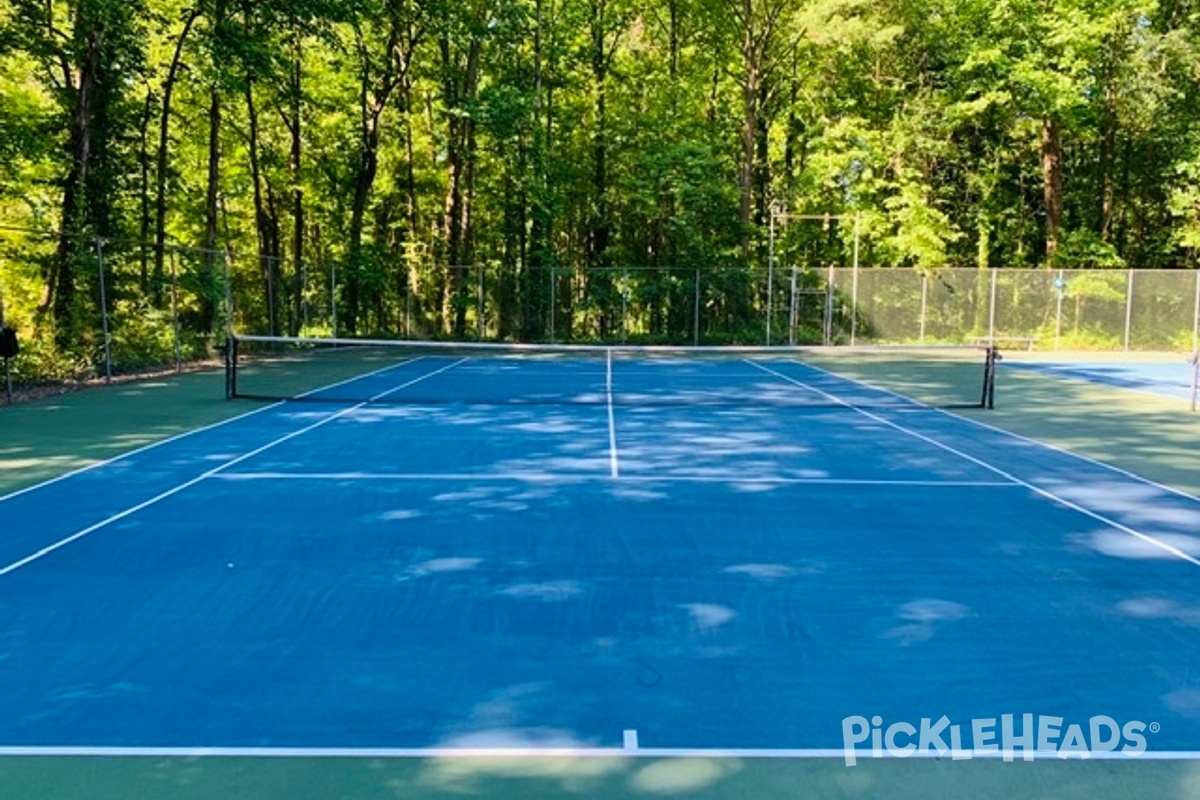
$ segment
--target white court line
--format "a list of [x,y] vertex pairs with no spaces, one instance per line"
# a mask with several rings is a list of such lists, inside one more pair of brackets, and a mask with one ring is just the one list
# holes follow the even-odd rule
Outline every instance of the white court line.
[[747,359],[747,362],[766,372],[806,390],[814,392],[859,414],[946,451],[1025,487],[1035,493],[1141,540],[1196,566],[1200,566],[1200,560],[1176,547],[1107,517],[1015,476],[1000,468],[939,441],[852,404],[818,388]]
[[278,445],[325,425],[380,399],[454,367],[466,359],[461,359],[448,365],[401,384],[376,395],[368,400],[334,413],[303,428],[293,431],[257,448],[223,463],[199,475],[138,504],[124,510],[41,549],[0,569],[0,576],[4,576],[96,531],[142,510],[222,472],[229,467],[236,465]]
[[[146,747],[68,746],[0,746],[0,757],[135,757],[305,759],[422,758],[431,759],[530,758],[576,758],[651,759],[655,758],[742,759],[844,759],[848,752],[840,748],[648,748],[626,749],[622,747],[511,747],[477,748],[442,747],[407,748]],[[918,749],[905,759],[1022,760],[1027,756],[1038,761],[1084,760],[1077,757],[1064,759],[1053,751],[953,750],[940,754],[935,749]],[[1146,751],[1136,755],[1116,751],[1092,752],[1087,760],[1105,761],[1200,761],[1200,751]],[[873,757],[870,749],[862,748],[855,752],[860,761],[903,760],[883,753],[882,759]]]
[[220,421],[179,433],[123,453],[75,469],[33,485],[16,490],[0,498],[1,503],[22,495],[67,479],[80,474],[106,466],[149,450],[187,437],[232,423],[282,405],[282,401],[257,408]]
[[[360,472],[265,472],[227,472],[212,477],[226,481],[387,481],[437,481],[546,482],[579,483],[609,480],[608,476],[600,477],[593,473],[581,472],[577,474],[528,472],[498,473],[382,473]],[[623,482],[652,484],[661,483],[718,483],[776,485],[828,485],[946,487],[1025,488],[1024,484],[1013,481],[987,481],[859,479],[786,477],[782,476],[698,475],[631,475],[626,473],[621,476]]]
[[[277,401],[238,415],[183,432],[65,473],[0,497],[0,503],[21,495],[64,480],[82,473],[100,468],[160,446],[165,445],[196,434],[215,429],[220,427],[284,405],[287,401]],[[300,394],[296,398],[302,398],[384,372],[417,361],[420,357],[405,360],[370,372],[365,373]]]
[[610,347],[606,352],[606,392],[609,435],[610,469],[610,478],[620,478],[613,396],[613,374],[612,351]]
[[956,414],[950,411],[925,404],[883,387],[875,386],[848,376],[838,374],[808,363],[803,363],[805,367],[843,381],[895,397],[909,404],[953,418],[1014,439],[1028,444],[1035,445],[1107,470],[1118,474],[1124,477],[1194,502],[1200,503],[1200,497],[1183,490],[1160,483],[1115,465],[1072,451],[1051,443],[1035,439],[1007,430],[1003,429],[977,419]]

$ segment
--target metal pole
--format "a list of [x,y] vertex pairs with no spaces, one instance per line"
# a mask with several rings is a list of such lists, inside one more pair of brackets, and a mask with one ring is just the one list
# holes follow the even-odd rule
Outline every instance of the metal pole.
[[990,272],[989,326],[988,333],[989,342],[994,344],[996,335],[995,325],[996,307],[997,283],[997,269],[991,268]]
[[796,340],[797,319],[798,311],[797,292],[798,270],[794,263],[791,268],[790,303],[789,312],[789,346],[795,346]]
[[860,228],[861,212],[856,212],[855,219],[852,272],[851,330],[850,341],[851,347],[856,343],[858,286]]
[[827,346],[832,345],[833,341],[833,309],[835,298],[835,267],[831,262],[828,269],[825,305],[825,319],[823,344]]
[[695,286],[694,305],[693,336],[693,344],[699,346],[700,313],[701,303],[701,294],[700,271],[697,267],[694,273]]
[[[11,372],[10,358],[6,357],[2,360],[4,360],[6,404],[11,405],[13,401],[12,379]],[[0,279],[0,329],[7,327],[3,281]]]
[[405,293],[405,338],[411,338],[411,312],[412,290],[412,282],[411,267],[405,267],[408,271],[406,276]]
[[234,328],[233,313],[233,297],[231,283],[232,277],[231,252],[227,247],[224,251],[224,279],[225,301],[225,317],[226,333],[227,337],[232,337]]
[[477,337],[481,342],[485,337],[485,266],[481,263],[478,267],[478,289],[477,312],[477,326],[478,330]]
[[1059,269],[1055,287],[1057,296],[1056,305],[1056,319],[1055,350],[1061,350],[1062,313],[1065,290],[1065,282],[1063,270]]
[[775,230],[776,210],[773,203],[769,210],[769,242],[768,265],[768,278],[766,304],[766,347],[771,345],[771,327],[774,261]]
[[105,367],[105,384],[111,384],[112,375],[111,352],[104,271],[103,248],[103,241],[99,236],[94,239],[98,266],[103,344]]
[[549,311],[550,315],[550,332],[549,339],[552,344],[555,340],[555,327],[556,285],[555,267],[552,263],[549,267],[550,283],[550,307]]
[[331,334],[335,339],[338,334],[337,307],[337,298],[336,294],[337,282],[337,278],[336,261],[331,261],[330,276],[330,297],[331,319]]
[[1132,308],[1133,296],[1134,271],[1131,269],[1127,271],[1127,288],[1124,336],[1124,351],[1130,350],[1131,334]]
[[628,270],[624,270],[623,279],[621,288],[622,306],[622,334],[621,338],[622,344],[626,344],[628,339],[628,312],[629,290],[629,279]]
[[1200,352],[1200,269],[1196,274],[1196,288],[1194,312],[1193,333],[1192,344],[1193,342],[1193,352]]
[[921,294],[919,324],[919,343],[923,343],[926,335],[927,309],[928,279],[928,275],[922,272],[921,279]]
[[176,365],[176,371],[182,371],[181,332],[178,305],[178,253],[173,248],[171,254],[171,294],[173,325],[173,340]]

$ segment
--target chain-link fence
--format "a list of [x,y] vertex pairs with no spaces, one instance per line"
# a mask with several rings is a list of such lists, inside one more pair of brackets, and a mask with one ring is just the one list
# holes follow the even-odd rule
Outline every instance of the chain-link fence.
[[[1193,353],[1200,345],[1200,271],[947,269],[929,273],[911,269],[830,267],[818,270],[781,264],[757,268],[714,267],[517,267],[491,263],[446,267],[423,257],[381,257],[355,265],[336,258],[295,263],[216,250],[0,229],[0,322],[19,331],[22,352],[7,364],[19,383],[99,378],[151,368],[175,368],[216,355],[228,332],[517,341],[655,344],[961,344],[985,341],[1043,350],[1170,350]],[[56,273],[65,263],[72,272],[66,303]]]
[[846,321],[833,334],[833,343],[964,343],[986,339],[1039,349],[1150,350],[1196,351],[1200,334],[1200,271],[1100,270],[1083,271],[947,269],[932,274],[890,269],[834,270],[834,292]]

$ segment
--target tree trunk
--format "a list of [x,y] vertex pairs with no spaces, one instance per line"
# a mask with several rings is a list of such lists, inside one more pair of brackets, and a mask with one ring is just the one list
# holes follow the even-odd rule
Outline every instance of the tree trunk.
[[1063,184],[1061,138],[1059,123],[1055,118],[1048,116],[1043,119],[1041,142],[1043,186],[1046,220],[1045,226],[1046,264],[1053,265],[1059,246],[1059,236],[1063,218]]
[[162,305],[162,288],[164,271],[165,245],[166,193],[168,170],[169,128],[172,95],[182,58],[183,47],[192,26],[201,12],[199,6],[191,11],[177,41],[168,73],[164,81],[156,167],[154,267],[152,285],[152,302],[156,308]]
[[288,127],[291,135],[290,164],[293,186],[292,195],[293,235],[292,247],[294,270],[291,322],[288,329],[293,336],[298,334],[304,321],[304,297],[306,288],[305,229],[305,209],[301,170],[302,164],[302,125],[301,110],[302,66],[297,43],[297,54],[293,64],[290,113]]
[[443,330],[458,337],[465,333],[468,283],[464,268],[470,258],[471,187],[475,154],[474,122],[468,115],[455,113],[475,97],[478,89],[482,44],[477,36],[473,36],[468,44],[465,65],[456,64],[450,41],[444,36],[440,43],[444,68],[450,77],[444,82],[443,89],[446,106],[454,112],[447,115],[447,167],[448,171],[443,235],[446,244],[445,263],[448,273],[443,292]]
[[740,134],[741,156],[738,172],[740,196],[740,217],[742,225],[741,250],[743,258],[748,262],[751,256],[754,179],[754,168],[756,157],[756,142],[759,125],[762,60],[754,23],[754,11],[753,0],[741,0],[742,40],[741,46],[744,72],[742,83],[742,125]]
[[73,266],[77,243],[70,234],[82,232],[83,223],[88,211],[82,194],[89,176],[92,153],[92,136],[100,59],[104,38],[104,27],[97,24],[90,34],[78,82],[69,146],[70,168],[65,180],[62,204],[62,234],[59,238],[55,269],[52,274],[47,298],[55,321],[58,344],[65,349],[73,344],[74,271]]
[[1100,119],[1100,198],[1098,233],[1101,240],[1108,243],[1112,239],[1115,202],[1115,170],[1118,124],[1115,91],[1110,83],[1104,90],[1104,105]]
[[595,128],[592,141],[592,209],[589,221],[587,239],[587,262],[589,269],[604,266],[610,235],[610,225],[607,192],[607,122],[606,85],[608,65],[605,24],[606,0],[593,0],[591,26],[591,63],[594,94]]
[[217,284],[217,276],[221,268],[216,251],[219,218],[221,99],[219,89],[214,85],[210,90],[208,164],[206,187],[204,249],[203,259],[205,276],[203,284],[206,290],[201,293],[201,329],[212,332],[215,323],[217,299],[214,295]]
[[[139,239],[142,243],[149,241],[151,234],[151,215],[150,150],[149,137],[155,97],[153,91],[147,91],[140,122],[138,159],[140,176],[139,195]],[[139,289],[144,296],[149,292],[150,254],[144,244],[139,250]]]
[[258,257],[264,284],[264,299],[267,313],[268,333],[275,336],[278,332],[277,319],[277,286],[278,260],[274,245],[275,237],[272,230],[272,218],[264,198],[263,179],[259,156],[258,116],[253,93],[253,79],[248,74],[245,78],[245,95],[248,119],[248,148],[250,161],[255,213],[256,228],[258,236]]

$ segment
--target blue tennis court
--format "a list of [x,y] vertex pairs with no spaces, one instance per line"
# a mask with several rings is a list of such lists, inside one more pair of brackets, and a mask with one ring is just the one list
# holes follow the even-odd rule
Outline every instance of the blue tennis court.
[[1010,362],[1014,367],[1068,379],[1085,381],[1173,398],[1188,400],[1193,396],[1193,383],[1195,379],[1195,368],[1186,358],[1180,357],[1170,361],[1152,361],[1140,360],[1135,356],[1120,360],[1077,360],[1023,361],[1016,359]]
[[987,426],[983,411],[970,418],[913,402],[793,358],[616,358],[433,355],[377,365],[363,377],[293,401],[247,406],[243,415],[0,500],[0,682],[0,747],[12,752],[181,748],[206,752],[609,748],[688,752],[841,753],[848,719],[874,720],[874,728],[944,718],[968,732],[977,720],[1059,720],[1061,731],[1099,717],[1142,726],[1146,754],[1200,752],[1200,500],[1121,471]]

